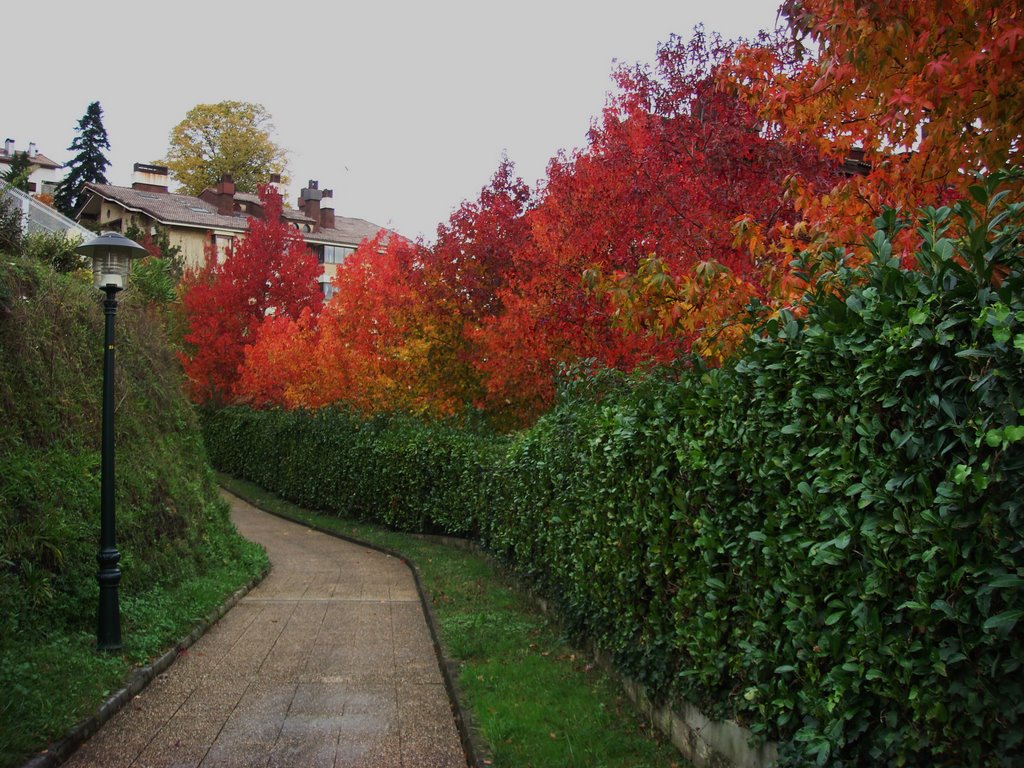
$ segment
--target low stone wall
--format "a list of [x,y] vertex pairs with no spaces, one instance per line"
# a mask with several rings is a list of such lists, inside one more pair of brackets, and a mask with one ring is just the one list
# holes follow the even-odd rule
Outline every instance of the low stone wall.
[[619,678],[627,695],[642,714],[649,718],[656,727],[667,736],[684,757],[699,768],[768,768],[776,763],[777,757],[776,745],[769,742],[755,748],[750,745],[754,737],[750,731],[732,721],[713,721],[704,716],[697,707],[685,702],[680,712],[665,706],[656,706],[650,700],[643,686],[616,671],[608,654],[597,650],[594,655],[599,664],[611,674]]

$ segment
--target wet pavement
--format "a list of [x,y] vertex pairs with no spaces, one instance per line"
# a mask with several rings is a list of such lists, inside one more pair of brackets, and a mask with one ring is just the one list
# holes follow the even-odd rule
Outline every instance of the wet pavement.
[[272,572],[145,690],[111,720],[64,764],[73,768],[259,767],[332,768],[465,768],[467,763],[414,581],[409,569],[399,560],[271,516],[226,493],[238,531],[268,548]]

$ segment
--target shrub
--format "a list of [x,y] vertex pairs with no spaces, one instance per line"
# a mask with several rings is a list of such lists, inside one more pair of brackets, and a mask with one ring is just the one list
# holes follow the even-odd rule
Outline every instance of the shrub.
[[402,531],[443,532],[459,536],[477,532],[481,507],[485,507],[483,494],[494,458],[500,454],[501,438],[443,423],[427,423],[406,415],[381,415],[369,420],[343,409],[252,411],[241,406],[204,413],[203,427],[213,464],[226,472],[247,478],[306,507],[343,514],[359,519],[380,521]]
[[60,232],[33,232],[25,235],[21,249],[22,254],[28,258],[50,266],[55,272],[71,272],[89,266],[88,260],[75,250],[83,241],[77,233]]

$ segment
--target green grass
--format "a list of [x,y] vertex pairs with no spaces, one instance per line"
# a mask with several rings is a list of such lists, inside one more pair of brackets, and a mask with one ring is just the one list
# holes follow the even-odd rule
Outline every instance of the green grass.
[[432,601],[447,656],[460,663],[458,686],[497,768],[636,768],[680,766],[684,762],[676,750],[652,732],[654,727],[641,720],[617,684],[587,657],[567,644],[561,631],[485,557],[435,539],[394,532],[372,524],[323,515],[296,506],[248,482],[222,474],[217,476],[223,486],[262,508],[398,552],[415,562]]
[[171,588],[158,586],[140,594],[123,596],[121,604],[124,651],[117,653],[97,652],[94,632],[70,628],[53,629],[53,623],[42,620],[40,624],[52,627],[46,632],[21,631],[17,637],[0,637],[0,736],[0,768],[21,765],[26,759],[98,709],[104,699],[122,686],[133,668],[154,659],[172,647],[232,593],[265,568],[266,556],[256,545],[244,543],[242,558],[197,576],[187,577]]

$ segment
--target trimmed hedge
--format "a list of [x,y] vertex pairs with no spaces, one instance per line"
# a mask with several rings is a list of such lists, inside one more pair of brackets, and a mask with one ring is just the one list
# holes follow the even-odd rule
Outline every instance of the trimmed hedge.
[[[1006,174],[996,174],[971,191],[979,204],[922,211],[918,270],[906,271],[891,255],[891,238],[908,223],[890,212],[878,220],[869,265],[852,269],[838,253],[799,317],[784,312],[761,327],[740,360],[717,371],[691,366],[645,374],[582,376],[564,387],[559,405],[532,428],[508,440],[398,416],[365,422],[343,412],[255,412],[235,408],[205,415],[206,441],[215,464],[310,507],[381,520],[401,528],[476,535],[554,598],[571,625],[614,653],[620,667],[666,698],[692,700],[715,717],[731,717],[779,744],[783,764],[1012,765],[1024,762],[1024,653],[1018,621],[1024,616],[1024,524],[1019,491],[1024,463],[1024,292],[1020,206],[995,192]],[[955,220],[967,233],[956,241],[944,237]]]
[[498,457],[503,453],[504,440],[451,425],[426,423],[408,415],[387,415],[368,420],[342,409],[254,412],[242,407],[204,413],[204,430],[214,466],[233,475],[250,480],[304,507],[338,513],[358,519],[378,521],[403,531],[475,535],[479,530],[479,517],[487,508],[487,489]]

